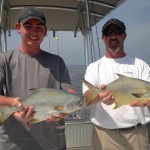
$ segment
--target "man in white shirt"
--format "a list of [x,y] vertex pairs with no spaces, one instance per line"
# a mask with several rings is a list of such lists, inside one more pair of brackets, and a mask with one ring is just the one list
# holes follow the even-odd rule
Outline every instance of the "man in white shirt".
[[[93,124],[92,139],[92,150],[104,150],[108,149],[115,150],[148,150],[148,132],[145,124],[150,121],[150,115],[149,110],[147,106],[150,106],[150,102],[146,101],[145,103],[141,103],[135,100],[131,105],[127,105],[120,107],[117,109],[113,109],[115,104],[114,103],[115,98],[108,90],[99,94],[99,96],[95,99],[95,103],[91,105],[91,120]],[[150,82],[150,69],[147,63],[137,58],[128,56],[124,50],[124,41],[127,37],[125,24],[118,19],[112,18],[105,23],[102,29],[102,38],[104,42],[106,48],[106,52],[104,57],[95,62],[91,63],[88,67],[85,74],[85,79],[93,85],[99,88],[105,88],[107,84],[111,83],[118,78],[116,73],[124,75],[129,77],[141,79]],[[83,92],[86,103],[90,95],[90,91],[87,86],[83,83]]]

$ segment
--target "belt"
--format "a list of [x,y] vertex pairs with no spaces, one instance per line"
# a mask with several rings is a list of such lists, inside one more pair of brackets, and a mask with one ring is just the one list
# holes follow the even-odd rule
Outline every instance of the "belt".
[[130,127],[126,128],[122,128],[112,129],[110,130],[123,131],[129,131],[137,128],[143,125],[139,123],[137,125]]

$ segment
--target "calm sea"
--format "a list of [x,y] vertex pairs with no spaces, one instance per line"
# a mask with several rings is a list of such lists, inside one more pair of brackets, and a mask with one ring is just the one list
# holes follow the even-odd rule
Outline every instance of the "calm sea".
[[71,81],[73,86],[76,90],[79,95],[82,95],[82,86],[81,88],[82,84],[81,79],[85,78],[84,77],[85,71],[86,71],[86,67],[85,66],[75,65],[70,65],[68,66],[67,66],[69,73]]
[[[80,95],[82,98],[83,100],[82,91],[82,84],[81,79],[85,78],[84,77],[84,73],[85,75],[86,68],[85,66],[75,65],[71,65],[67,66],[69,73],[72,84],[72,85],[76,90],[79,96]],[[87,108],[85,108],[83,109],[78,112],[72,114],[72,118],[82,119],[86,119],[89,118],[90,110]]]

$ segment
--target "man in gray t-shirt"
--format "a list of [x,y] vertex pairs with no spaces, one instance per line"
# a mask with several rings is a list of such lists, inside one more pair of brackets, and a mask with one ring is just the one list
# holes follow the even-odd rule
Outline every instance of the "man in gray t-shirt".
[[[8,52],[0,54],[0,91],[3,91],[3,87],[5,86],[5,96],[2,97],[1,101],[8,99],[12,100],[14,98],[18,97],[20,101],[24,100],[27,97],[32,94],[31,88],[45,88],[68,89],[70,92],[70,81],[68,72],[64,62],[61,57],[46,52],[40,49],[40,45],[47,31],[46,26],[46,22],[45,17],[37,8],[33,7],[26,7],[22,9],[18,17],[18,22],[16,26],[17,31],[21,34],[22,39],[21,41],[21,45],[18,50]],[[31,130],[29,132],[26,127],[29,121],[34,117],[35,111],[33,107],[29,106],[27,109],[17,112],[10,116],[8,120],[0,127],[0,150],[57,150],[65,150],[66,142],[65,144],[64,123],[64,119],[60,117],[60,121],[55,121],[55,117],[51,122],[42,121],[31,126]]]

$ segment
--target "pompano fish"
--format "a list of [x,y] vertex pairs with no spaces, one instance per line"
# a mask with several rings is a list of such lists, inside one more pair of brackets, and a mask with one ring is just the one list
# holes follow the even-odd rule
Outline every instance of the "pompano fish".
[[87,106],[93,103],[94,99],[98,96],[99,93],[106,90],[110,91],[115,98],[115,105],[114,109],[115,109],[121,106],[130,104],[132,102],[135,100],[140,100],[138,101],[143,102],[146,100],[150,100],[150,83],[143,80],[138,79],[124,76],[119,74],[116,74],[120,77],[119,78],[106,86],[106,89],[103,90],[99,88],[94,87],[94,86],[85,80],[82,80],[85,85],[91,90],[91,96],[90,96],[88,101],[85,105]]
[[[58,113],[67,113],[69,114],[75,111],[82,109],[83,105],[82,104],[83,101],[82,101],[81,97],[78,96],[74,94],[72,94],[66,91],[56,89],[48,88],[44,88],[40,89],[31,89],[36,91],[35,93],[24,100],[22,102],[23,107],[22,108],[25,106],[34,106],[36,113],[32,121],[30,122],[31,124],[45,120],[49,117],[48,116],[52,115],[56,116],[60,114]],[[1,125],[13,112],[20,110],[19,109],[14,107],[0,106],[0,121]]]

